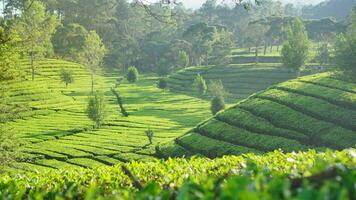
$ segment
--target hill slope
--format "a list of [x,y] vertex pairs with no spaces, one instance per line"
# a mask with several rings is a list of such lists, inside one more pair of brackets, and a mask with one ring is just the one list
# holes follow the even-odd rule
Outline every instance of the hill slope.
[[[209,103],[192,97],[180,95],[157,89],[156,85],[157,77],[141,76],[139,81],[134,84],[130,84],[125,81],[115,88],[116,80],[120,77],[114,73],[102,73],[96,76],[96,89],[104,92],[107,105],[107,119],[101,129],[93,129],[93,123],[87,118],[85,111],[91,88],[90,75],[83,66],[70,62],[59,60],[48,59],[39,61],[37,68],[36,81],[20,81],[0,82],[7,92],[9,102],[13,105],[16,115],[3,125],[11,127],[23,143],[26,155],[32,159],[22,163],[17,163],[15,168],[27,170],[61,168],[93,167],[111,165],[132,160],[150,160],[154,158],[154,146],[160,142],[167,142],[181,135],[209,115]],[[59,79],[59,73],[62,68],[72,71],[74,76],[75,82],[67,87]],[[131,116],[125,118],[120,114],[116,98],[111,91],[112,87],[121,94],[126,109]],[[150,127],[154,132],[153,144],[149,146],[145,131]],[[21,66],[26,78],[30,79],[28,61],[23,61]]]
[[341,149],[354,146],[356,142],[356,84],[339,80],[327,73],[309,76],[290,81],[274,86],[267,90],[256,94],[232,107],[218,114],[213,118],[203,123],[184,136],[177,138],[174,142],[161,147],[160,152],[162,157],[200,154],[210,157],[215,157],[230,154],[238,154],[250,152],[258,153],[271,151],[279,148],[288,151],[305,150],[309,148],[327,148]]

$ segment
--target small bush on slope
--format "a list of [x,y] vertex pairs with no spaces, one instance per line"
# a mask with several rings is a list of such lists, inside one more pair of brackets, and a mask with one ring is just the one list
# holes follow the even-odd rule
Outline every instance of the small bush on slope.
[[138,79],[139,74],[137,68],[133,66],[131,66],[128,70],[127,77],[126,77],[129,82],[132,83],[136,82]]

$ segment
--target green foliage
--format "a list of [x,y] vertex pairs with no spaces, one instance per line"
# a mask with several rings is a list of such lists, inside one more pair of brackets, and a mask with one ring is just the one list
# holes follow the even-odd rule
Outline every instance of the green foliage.
[[158,63],[157,70],[158,75],[163,76],[167,75],[172,71],[172,67],[169,65],[171,65],[167,59],[163,58],[161,58]]
[[35,62],[38,58],[44,55],[49,55],[53,54],[53,49],[51,41],[51,38],[56,29],[59,24],[59,21],[55,15],[51,15],[47,13],[44,4],[40,1],[36,0],[30,2],[26,1],[23,12],[22,11],[21,17],[15,19],[13,24],[11,28],[11,34],[18,35],[20,39],[21,49],[27,56],[30,56],[31,62],[32,80],[34,80],[36,71]]
[[95,84],[94,77],[97,72],[98,72],[103,61],[104,56],[105,56],[107,51],[99,35],[94,31],[90,31],[86,38],[85,39],[85,44],[82,51],[80,51],[79,56],[78,58],[80,62],[88,68],[91,74],[92,84],[92,92],[94,92],[94,82]]
[[301,68],[305,63],[308,58],[309,54],[309,50],[310,44],[303,22],[298,18],[296,18],[290,25],[287,30],[287,41],[283,46],[282,52],[281,53],[284,65],[289,68],[295,71],[299,71]]
[[[354,184],[356,177],[354,168],[356,164],[354,159],[355,149],[340,151],[327,151],[318,153],[314,150],[303,152],[285,154],[279,151],[272,152],[264,155],[247,154],[243,156],[230,156],[212,160],[205,158],[196,157],[188,160],[181,158],[146,163],[140,162],[134,162],[93,170],[88,169],[72,170],[55,170],[44,173],[35,173],[19,174],[12,176],[4,176],[0,177],[1,193],[4,198],[24,199],[34,196],[43,198],[110,199],[172,199],[176,198],[185,199],[232,199],[238,197],[242,199],[303,199],[307,196],[313,195],[309,199],[317,197],[329,198],[340,197],[344,199],[355,199]],[[122,170],[123,165],[134,177],[129,177]],[[139,189],[134,187],[134,180],[143,187]],[[22,189],[27,186],[27,191]]]
[[355,48],[356,50],[356,10],[355,12],[352,16],[352,23],[348,29],[347,33],[344,35],[340,35],[337,39],[335,46],[335,59],[338,66],[345,74],[350,74],[348,75],[355,76],[356,74],[356,63],[355,59],[356,53]]
[[163,89],[163,90],[168,88],[168,83],[167,78],[163,78],[159,79],[159,80],[157,84],[158,88]]
[[328,44],[326,43],[322,44],[318,49],[318,51],[316,57],[317,62],[322,66],[323,65],[329,63],[330,57],[329,49],[328,48]]
[[152,139],[153,141],[154,134],[153,129],[152,131],[149,127],[145,132],[146,135],[149,141],[149,144],[152,144]]
[[194,86],[196,89],[196,91],[199,96],[203,96],[205,95],[207,90],[207,86],[204,78],[200,74],[196,74],[198,75],[196,76],[194,82]]
[[5,31],[1,26],[0,28],[0,80],[10,80],[15,79],[19,77],[18,63],[19,59],[19,50],[17,46],[16,47],[16,42],[18,42],[18,37],[17,39],[16,35],[11,35]]
[[215,81],[214,79],[212,82],[211,80],[208,86],[208,90],[210,95],[214,97],[220,97],[218,96],[224,97],[228,95],[228,93],[225,89],[221,80]]
[[93,93],[92,96],[89,97],[88,104],[86,111],[88,118],[95,122],[97,127],[100,128],[104,121],[106,116],[106,104],[105,99],[103,94],[97,91],[98,92]]
[[213,115],[217,114],[220,111],[224,109],[225,109],[225,101],[223,96],[214,96],[212,100],[211,101],[211,111]]
[[68,86],[68,84],[70,84],[74,82],[74,80],[73,73],[71,71],[63,69],[61,69],[60,76],[61,81],[65,83],[67,88]]
[[186,68],[184,67],[187,67],[189,64],[189,58],[188,54],[184,51],[181,50],[180,52],[179,50],[177,63],[178,67]]
[[127,80],[131,83],[133,83],[137,81],[139,76],[139,73],[136,67],[135,66],[131,66],[130,68],[129,66],[128,72],[126,76]]
[[83,51],[86,44],[86,37],[87,39],[89,33],[88,32],[84,27],[78,24],[69,24],[61,27],[57,29],[57,30],[53,36],[52,41],[53,46],[55,54],[62,57],[71,59],[72,60],[79,61],[78,57],[81,51]]

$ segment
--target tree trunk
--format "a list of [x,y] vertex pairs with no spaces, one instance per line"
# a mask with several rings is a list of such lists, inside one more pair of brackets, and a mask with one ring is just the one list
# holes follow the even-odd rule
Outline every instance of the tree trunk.
[[35,57],[34,56],[34,52],[29,53],[32,55],[30,55],[31,63],[31,67],[32,81],[36,80],[35,79],[35,70],[34,61]]
[[270,53],[272,53],[273,49],[273,43],[270,48]]

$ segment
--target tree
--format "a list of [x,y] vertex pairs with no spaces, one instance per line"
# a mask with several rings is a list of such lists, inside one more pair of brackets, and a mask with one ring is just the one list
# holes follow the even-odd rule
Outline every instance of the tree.
[[226,30],[226,28],[221,27],[221,30],[216,32],[214,41],[212,45],[212,52],[210,58],[211,61],[209,63],[217,65],[228,64],[232,59],[227,56],[231,54],[231,50],[234,46],[234,41],[232,33]]
[[339,35],[335,44],[335,58],[337,65],[341,71],[350,76],[353,77],[356,75],[356,59],[355,61],[356,55],[356,10],[355,8],[353,14],[351,18],[351,23],[352,23],[349,27],[346,34],[342,34],[340,36]]
[[211,81],[208,86],[208,90],[210,95],[214,97],[218,97],[219,96],[224,97],[228,95],[228,92],[225,90],[221,80],[217,81]]
[[214,115],[218,113],[220,111],[224,109],[225,109],[225,102],[223,97],[221,96],[216,96],[212,99],[211,104],[211,110],[213,114]]
[[300,69],[305,63],[308,58],[310,42],[303,23],[299,18],[296,18],[290,25],[287,30],[287,41],[283,46],[282,51],[281,53],[283,62],[285,66],[299,73]]
[[152,144],[153,142],[154,133],[149,127],[145,132],[146,135],[149,141],[149,144]]
[[68,70],[62,69],[60,73],[60,77],[61,81],[65,83],[66,85],[66,89],[68,86],[68,84],[70,84],[74,82],[73,72],[72,74],[72,72]]
[[25,1],[25,8],[22,12],[21,17],[20,17],[14,21],[14,25],[12,27],[12,34],[18,34],[20,38],[22,46],[21,49],[30,57],[31,65],[32,80],[34,80],[36,71],[35,63],[38,57],[42,56],[46,54],[51,54],[53,49],[51,42],[51,38],[56,29],[59,24],[59,22],[56,16],[47,14],[45,8],[44,4],[37,0],[32,1]]
[[19,57],[19,50],[17,46],[16,47],[16,42],[18,41],[17,37],[8,33],[6,33],[4,29],[0,26],[0,80],[11,80],[17,78],[19,75],[19,71],[17,68]]
[[85,44],[83,49],[79,55],[79,58],[80,62],[88,68],[91,74],[91,91],[94,92],[95,76],[95,75],[99,70],[102,63],[104,57],[106,53],[106,49],[99,35],[94,31],[90,31],[85,40]]
[[207,88],[206,82],[203,77],[199,74],[198,74],[195,79],[194,84],[195,87],[199,96],[202,96],[206,94]]
[[81,61],[78,58],[79,54],[84,50],[86,38],[87,38],[89,33],[88,32],[84,27],[78,24],[69,24],[58,28],[52,39],[53,48],[56,55],[76,61]]
[[318,63],[319,61],[320,66],[322,66],[327,63],[329,62],[330,57],[329,48],[328,50],[328,45],[329,44],[325,43],[321,45],[318,49],[317,53],[316,58],[315,58]]
[[168,87],[168,83],[167,78],[161,78],[158,82],[157,84],[158,88],[163,89],[163,90],[167,88]]
[[189,58],[188,54],[184,51],[179,51],[178,56],[177,64],[179,68],[180,67],[184,68],[187,67],[189,64]]
[[268,26],[262,24],[256,23],[251,23],[253,24],[249,24],[245,34],[246,34],[246,40],[250,42],[249,43],[253,44],[255,48],[255,62],[258,63],[259,63],[259,48],[260,46],[263,42],[265,38],[265,34],[266,34],[269,28]]
[[130,68],[129,66],[128,72],[126,77],[129,82],[132,83],[136,82],[138,79],[139,73],[136,67],[135,66],[131,66]]
[[88,118],[95,122],[97,128],[100,128],[104,121],[106,116],[105,117],[106,113],[105,108],[106,108],[105,99],[103,94],[97,91],[98,92],[91,93],[93,94],[89,97],[88,104],[86,111]]

